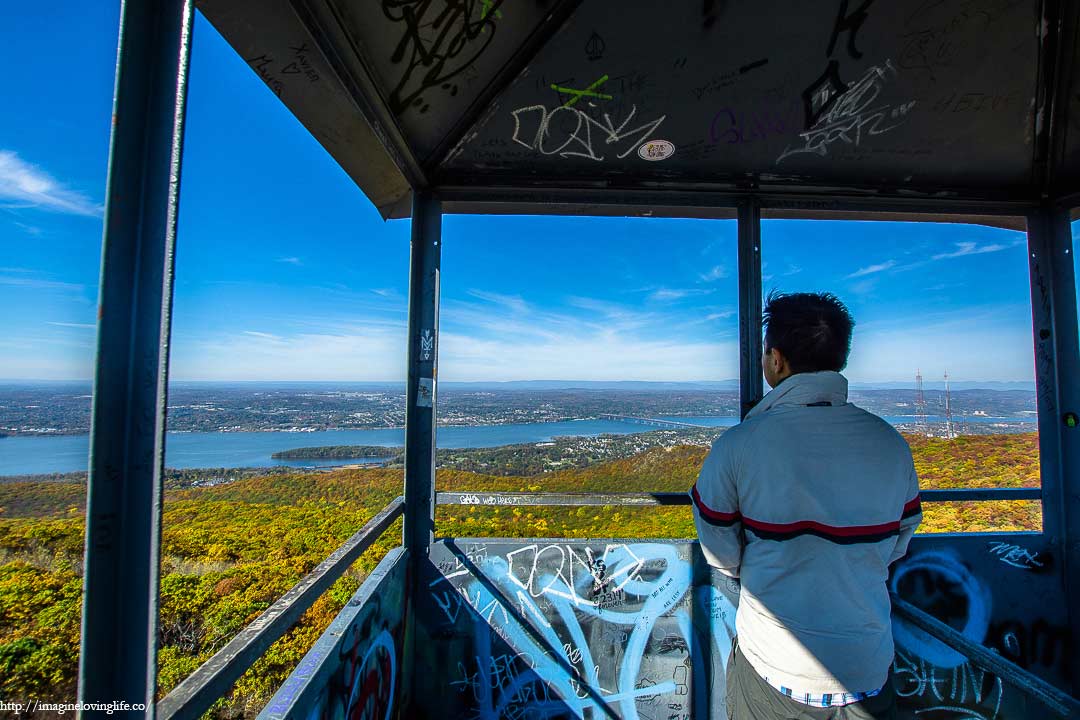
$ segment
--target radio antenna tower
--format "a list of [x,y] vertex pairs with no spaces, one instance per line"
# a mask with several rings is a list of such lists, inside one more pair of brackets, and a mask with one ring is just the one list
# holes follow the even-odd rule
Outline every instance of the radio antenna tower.
[[945,387],[945,414],[946,438],[950,440],[954,438],[953,429],[949,380],[947,370],[944,375]]
[[915,380],[915,405],[916,425],[921,433],[928,434],[928,429],[926,407],[926,402],[923,384],[923,378],[921,374],[921,370],[917,369]]

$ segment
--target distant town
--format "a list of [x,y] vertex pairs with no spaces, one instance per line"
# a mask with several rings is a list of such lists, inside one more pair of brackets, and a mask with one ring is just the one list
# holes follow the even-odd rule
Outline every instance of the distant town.
[[[168,430],[175,432],[226,432],[249,431],[308,432],[324,430],[395,428],[405,425],[405,398],[403,385],[369,384],[334,387],[326,385],[178,384],[169,389]],[[631,384],[626,388],[614,386],[555,387],[441,386],[438,395],[438,421],[441,426],[473,426],[539,423],[594,419],[610,414],[649,418],[735,417],[739,413],[738,386],[728,382],[701,388],[688,384]],[[89,433],[91,393],[89,384],[63,383],[37,384],[0,384],[0,435],[76,435]],[[991,419],[1030,420],[1036,416],[1035,390],[1005,389],[952,389],[949,407],[957,432],[964,432],[965,423],[978,421],[980,433],[1014,431],[1014,422],[993,423]],[[945,394],[943,390],[926,389],[920,413],[914,388],[852,389],[850,402],[889,419],[897,426],[938,423],[945,414]]]

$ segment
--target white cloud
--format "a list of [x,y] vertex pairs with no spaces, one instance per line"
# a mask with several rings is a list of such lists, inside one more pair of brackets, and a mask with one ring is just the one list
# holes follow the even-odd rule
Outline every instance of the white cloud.
[[913,379],[918,367],[926,378],[940,378],[947,369],[956,380],[1031,380],[1034,372],[1034,353],[1030,327],[1030,310],[1024,304],[949,311],[919,318],[919,323],[913,325],[909,318],[892,322],[871,322],[856,325],[849,368],[844,372],[852,382],[875,382]]
[[283,257],[277,258],[277,262],[299,266],[303,264],[300,258],[293,256],[288,257]]
[[694,288],[687,289],[669,288],[660,288],[649,294],[648,299],[652,301],[670,301],[682,299],[686,297],[706,295],[714,291],[710,289]]
[[353,333],[303,333],[287,336],[255,331],[216,335],[200,341],[174,343],[171,376],[181,380],[251,380],[396,381],[405,379],[406,328],[403,323],[391,329],[378,324],[353,326]]
[[956,248],[954,251],[943,253],[933,255],[931,259],[936,260],[948,259],[966,256],[996,252],[1018,246],[1026,243],[1026,239],[1020,239],[1010,243],[993,243],[985,245],[980,245],[976,242],[972,241],[966,241],[954,243]]
[[42,169],[19,158],[18,154],[9,150],[0,150],[0,206],[30,207],[62,213],[95,217],[102,217],[103,208],[81,193],[68,189]]
[[726,267],[722,265],[716,265],[706,273],[700,275],[701,280],[707,282],[723,279],[728,277],[729,273]]
[[481,339],[468,335],[444,333],[440,339],[440,378],[447,381],[541,379],[572,380],[649,380],[664,381],[715,380],[737,377],[739,357],[738,341],[719,343],[688,341],[644,340],[638,337],[615,334],[568,336],[550,340],[508,339]]
[[877,278],[867,278],[853,283],[849,287],[850,291],[858,295],[864,295],[873,291],[877,285]]
[[24,287],[33,289],[52,290],[59,290],[79,292],[83,291],[86,287],[82,284],[51,280],[38,277],[27,276],[27,274],[22,274],[18,275],[0,275],[0,285],[6,285]]
[[885,262],[868,266],[861,268],[846,276],[847,279],[851,279],[868,275],[884,271],[893,268],[896,264],[896,260],[890,260]]
[[676,300],[687,296],[688,292],[684,290],[667,289],[663,288],[652,292],[649,297],[650,300],[659,301]]
[[82,329],[96,329],[96,324],[90,323],[79,323],[65,322],[47,321],[46,324],[54,326]]
[[[658,312],[607,300],[579,297],[567,298],[567,307],[542,310],[516,296],[471,291],[472,300],[451,298],[443,302],[439,343],[441,379],[466,381],[542,379],[711,380],[737,377],[739,356],[736,336],[703,323],[733,317],[734,311],[726,306],[699,307],[695,313]],[[405,319],[385,320],[366,318],[347,323],[319,322],[287,322],[269,332],[255,329],[179,338],[173,344],[173,373],[177,379],[254,380],[401,380],[405,375],[407,340]]]
[[281,341],[282,337],[274,334],[256,331],[243,331],[243,335],[254,337],[266,340],[277,341]]
[[35,237],[39,237],[43,234],[43,230],[39,227],[28,225],[24,223],[18,222],[14,222],[14,225],[18,227],[28,234]]
[[523,313],[528,312],[529,308],[527,304],[522,297],[515,295],[514,296],[474,289],[469,289],[468,294],[479,299],[502,307],[512,312],[519,313]]

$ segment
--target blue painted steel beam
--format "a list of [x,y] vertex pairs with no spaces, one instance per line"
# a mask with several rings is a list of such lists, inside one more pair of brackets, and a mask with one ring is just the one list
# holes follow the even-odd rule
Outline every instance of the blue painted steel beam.
[[407,601],[403,667],[405,716],[409,716],[415,703],[411,690],[414,686],[416,629],[418,620],[415,612],[423,564],[428,562],[430,546],[434,539],[436,393],[442,212],[440,201],[428,192],[414,188],[411,236],[408,337],[408,363],[404,483],[405,510],[403,524],[403,543],[409,555],[406,595]]
[[[1080,414],[1080,350],[1078,346],[1077,303],[1070,215],[1067,209],[1048,206],[1028,216],[1029,256],[1031,283],[1042,486],[1044,532],[1061,557],[1062,587],[1072,638],[1080,638],[1080,607],[1075,600],[1080,595],[1080,426],[1068,422],[1069,413]],[[1071,680],[1073,692],[1080,688],[1080,665],[1073,663]]]
[[755,197],[738,206],[738,255],[740,362],[740,396],[741,418],[763,397],[762,357],[762,293],[760,223],[761,219],[761,205]]
[[[192,17],[191,0],[124,0],[117,65],[101,270],[98,342],[92,410],[82,631],[78,693],[80,702],[122,701],[152,705],[155,693],[159,544],[168,351],[171,316],[173,266]],[[105,711],[83,711],[82,717],[105,716]]]

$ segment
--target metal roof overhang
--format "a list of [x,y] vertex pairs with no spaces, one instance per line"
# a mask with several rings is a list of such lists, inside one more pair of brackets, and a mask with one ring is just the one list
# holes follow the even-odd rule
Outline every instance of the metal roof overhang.
[[753,197],[765,217],[944,220],[1023,228],[1023,215],[1045,203],[1071,203],[1080,186],[1080,85],[1076,70],[1078,4],[1055,0],[863,0],[666,3],[632,0],[622,2],[463,0],[199,0],[198,7],[248,64],[332,155],[387,219],[409,216],[412,188],[433,190],[446,212],[734,217],[734,208]]

